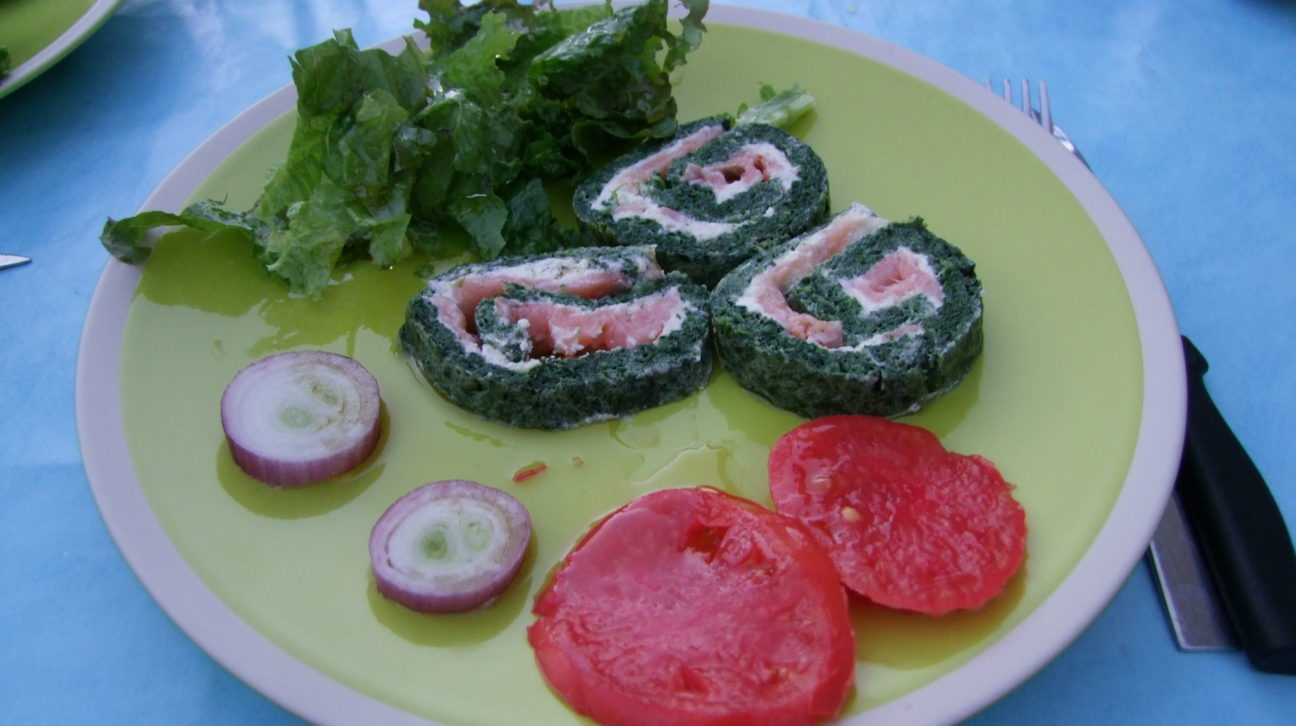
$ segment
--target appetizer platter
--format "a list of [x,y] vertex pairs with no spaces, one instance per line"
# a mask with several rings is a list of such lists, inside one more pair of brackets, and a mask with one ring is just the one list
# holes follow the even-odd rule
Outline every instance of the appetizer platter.
[[[238,210],[270,210],[302,151],[313,108],[290,85],[245,112],[189,156],[129,221],[108,223],[104,242],[112,252],[87,319],[78,372],[78,421],[89,480],[113,536],[154,599],[212,657],[284,707],[318,723],[555,724],[616,721],[648,702],[737,723],[762,712],[790,723],[942,723],[971,715],[1043,667],[1099,613],[1140,557],[1171,488],[1184,419],[1178,337],[1160,281],[1137,236],[1103,188],[1043,132],[979,87],[934,63],[873,38],[769,13],[692,3],[707,14],[700,37],[686,19],[667,47],[692,46],[670,71],[673,126],[646,143],[665,149],[704,119],[727,118],[712,135],[738,144],[681,171],[682,199],[708,184],[720,207],[752,189],[743,172],[759,167],[765,184],[799,197],[763,217],[813,213],[753,252],[704,260],[624,227],[626,202],[648,217],[664,204],[618,176],[656,153],[633,152],[543,190],[565,234],[586,224],[599,238],[567,249],[521,248],[478,224],[492,213],[483,190],[444,202],[460,242],[398,254],[401,242],[427,230],[389,235],[398,205],[389,190],[345,202],[349,239],[368,243],[367,255],[309,255],[284,240],[301,240],[336,189],[256,219]],[[845,471],[881,471],[880,460],[913,457],[913,470],[957,470],[975,496],[895,482],[893,505],[934,497],[981,502],[961,519],[988,550],[974,583],[915,593],[905,578],[833,548],[866,548],[869,561],[904,560],[855,527],[866,516],[805,471],[822,442],[892,441],[838,462]],[[643,610],[659,632],[647,651],[677,662],[667,685],[622,675],[605,689],[601,654],[627,643],[570,636],[660,591],[712,593]],[[346,433],[346,456],[312,454],[307,461],[253,445],[270,436],[250,419],[267,415],[290,447],[316,405],[258,391],[255,379],[307,364],[328,369],[274,389],[326,390],[329,406],[366,412]],[[779,611],[810,624],[726,664],[681,660],[674,642],[771,631]],[[335,55],[392,71],[421,52],[400,38],[365,56],[344,35],[298,55],[294,68]],[[696,562],[727,559],[729,533],[761,551],[769,588],[710,568],[700,586]],[[740,120],[780,90],[802,87],[815,101],[767,132]],[[842,304],[907,311],[901,323],[822,325]],[[757,289],[805,258],[818,270],[773,285],[794,309],[779,313]],[[781,358],[757,313],[805,332]],[[752,605],[746,619],[723,616],[725,591]],[[856,281],[857,302],[822,293],[844,279]],[[364,119],[405,117],[374,100]],[[500,202],[515,215],[533,187]],[[791,158],[813,183],[778,170]],[[911,340],[906,356],[871,353]],[[810,343],[846,351],[830,361]],[[760,160],[732,162],[754,144]],[[611,671],[660,668],[659,659]],[[457,546],[483,554],[446,557]],[[902,517],[933,516],[919,505]]]

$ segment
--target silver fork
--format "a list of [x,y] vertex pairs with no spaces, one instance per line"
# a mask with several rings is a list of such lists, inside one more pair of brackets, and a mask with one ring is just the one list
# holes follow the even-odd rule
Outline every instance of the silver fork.
[[[997,93],[1006,101],[1016,107],[1051,133],[1058,142],[1087,166],[1089,165],[1077,148],[1064,131],[1053,122],[1047,82],[1041,80],[1038,84],[1039,110],[1035,109],[1032,99],[1032,93],[1030,81],[1024,78],[1020,80],[1020,91],[1018,103],[1014,103],[1013,84],[1006,77],[1002,82],[1002,88]],[[988,78],[983,84],[992,92],[997,92]]]

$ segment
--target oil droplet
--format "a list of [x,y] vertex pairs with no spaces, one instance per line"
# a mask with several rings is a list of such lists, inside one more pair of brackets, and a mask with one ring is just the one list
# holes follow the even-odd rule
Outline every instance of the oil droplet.
[[638,423],[634,418],[614,420],[611,424],[609,431],[613,440],[627,448],[636,449],[646,449],[655,447],[662,442],[662,434],[655,425]]
[[479,442],[486,443],[497,448],[503,448],[506,444],[501,440],[482,432],[476,431],[450,421],[443,422],[447,428],[464,437]]

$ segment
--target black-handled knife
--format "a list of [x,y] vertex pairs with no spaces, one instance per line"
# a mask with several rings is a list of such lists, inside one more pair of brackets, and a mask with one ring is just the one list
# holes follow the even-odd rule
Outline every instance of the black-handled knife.
[[1281,513],[1262,476],[1210,398],[1203,379],[1209,363],[1185,336],[1183,341],[1188,377],[1188,416],[1184,452],[1177,487],[1187,515],[1198,536],[1205,559],[1239,644],[1255,667],[1265,672],[1296,674],[1296,551]]

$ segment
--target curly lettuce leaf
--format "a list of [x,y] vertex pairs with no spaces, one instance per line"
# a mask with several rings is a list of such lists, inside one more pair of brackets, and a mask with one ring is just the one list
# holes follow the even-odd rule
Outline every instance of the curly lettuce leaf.
[[535,254],[546,253],[583,244],[577,231],[561,227],[552,213],[552,202],[549,193],[539,178],[531,178],[507,197],[508,215],[504,233],[507,243],[503,253],[511,255]]
[[[570,171],[582,168],[618,140],[666,137],[674,132],[676,108],[670,74],[700,42],[708,0],[683,0],[690,12],[681,20],[682,32],[678,36],[671,33],[667,16],[668,0],[648,0],[638,5],[626,7],[571,35],[536,57],[527,71],[538,96],[528,110],[530,117],[549,131],[548,136],[559,141]],[[546,171],[558,171],[551,154],[533,150],[531,157],[547,158]]]
[[735,124],[762,123],[778,127],[785,130],[814,108],[817,103],[816,99],[799,84],[794,84],[792,88],[779,92],[767,84],[762,84],[760,91],[761,103],[751,107],[740,107]]
[[251,241],[265,235],[265,228],[242,214],[229,212],[221,207],[219,202],[204,200],[191,205],[178,214],[161,211],[146,211],[121,220],[107,219],[101,233],[101,243],[117,259],[132,264],[143,263],[151,252],[147,237],[152,230],[163,227],[178,226],[187,226],[206,232],[214,232],[228,229],[238,232]]
[[179,213],[147,212],[121,221],[109,220],[101,239],[106,249],[120,259],[137,263],[147,258],[147,231],[171,225],[234,227],[246,234],[260,260],[295,291],[317,296],[340,263],[359,257],[383,266],[396,264],[416,251],[437,256],[455,248],[462,234],[477,258],[577,244],[577,236],[558,225],[546,203],[542,178],[572,178],[591,170],[600,153],[617,141],[668,137],[676,128],[670,74],[701,41],[708,0],[681,0],[689,12],[677,25],[667,21],[667,0],[650,0],[615,11],[609,2],[559,10],[541,2],[523,5],[515,0],[484,0],[467,7],[458,0],[420,0],[429,19],[413,23],[429,37],[427,52],[409,40],[399,54],[359,49],[349,30],[294,54],[290,64],[298,95],[296,124],[285,160],[272,172],[255,205],[245,212],[231,212],[215,201]]
[[500,15],[516,25],[529,26],[534,11],[531,6],[521,4],[513,0],[481,0],[473,5],[465,6],[458,0],[419,0],[419,8],[429,16],[427,21],[416,19],[413,24],[429,39],[429,54],[433,57],[454,51],[478,34],[484,17],[489,14]]
[[121,220],[109,218],[101,231],[100,240],[104,247],[116,258],[124,262],[135,264],[142,262],[147,259],[151,251],[145,239],[149,232],[155,228],[184,224],[180,215],[162,211],[147,211]]

